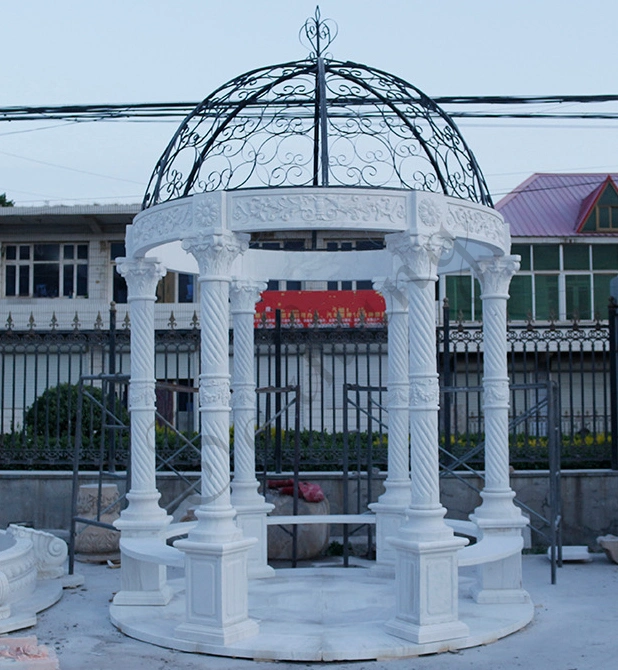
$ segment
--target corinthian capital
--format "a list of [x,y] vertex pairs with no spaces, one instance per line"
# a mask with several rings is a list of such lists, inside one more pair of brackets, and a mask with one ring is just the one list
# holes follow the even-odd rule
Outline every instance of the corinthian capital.
[[246,234],[236,233],[226,230],[218,230],[204,235],[183,240],[182,247],[196,258],[198,263],[201,277],[213,276],[218,277],[228,277],[233,260],[240,254],[245,252],[248,247],[250,236]]
[[402,265],[398,272],[398,277],[405,277],[410,281],[435,281],[437,277],[437,270],[443,253],[452,247],[452,240],[439,232],[431,235],[421,235],[404,232],[390,234],[386,236],[387,249],[401,260]]
[[129,299],[146,297],[154,299],[156,290],[157,283],[166,273],[166,268],[155,258],[146,257],[137,259],[121,258],[117,259],[116,269],[125,279],[128,287]]
[[407,278],[404,276],[396,279],[385,277],[374,280],[373,285],[374,289],[384,297],[386,305],[386,310],[387,314],[400,313],[406,312],[408,308],[407,283]]
[[230,300],[232,313],[253,313],[255,310],[255,304],[259,301],[261,293],[267,288],[267,284],[264,282],[245,279],[234,279],[230,286]]
[[512,277],[519,269],[520,265],[520,256],[495,256],[491,258],[483,259],[478,261],[474,272],[481,285],[483,298],[490,297],[500,297],[506,299],[509,297],[508,292],[510,282]]

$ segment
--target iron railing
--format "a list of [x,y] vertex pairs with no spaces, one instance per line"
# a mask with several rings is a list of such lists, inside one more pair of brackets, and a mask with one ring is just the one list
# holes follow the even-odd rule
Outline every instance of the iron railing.
[[[115,332],[103,328],[20,332],[9,329],[0,333],[0,469],[71,469],[73,455],[76,389],[80,376],[130,372],[129,328],[126,323]],[[339,470],[342,466],[344,420],[355,421],[358,409],[345,405],[343,388],[348,384],[364,387],[386,387],[387,330],[385,326],[357,328],[257,328],[255,332],[256,376],[258,386],[301,386],[298,413],[300,470]],[[543,384],[552,379],[559,385],[563,467],[609,467],[612,461],[611,420],[612,397],[610,366],[612,359],[608,325],[600,323],[510,325],[508,332],[508,359],[512,384]],[[167,456],[176,453],[184,438],[193,441],[199,426],[196,395],[199,373],[199,329],[156,331],[157,422],[157,444]],[[481,387],[483,370],[483,341],[481,324],[449,324],[449,328],[438,328],[438,361],[444,387]],[[483,440],[484,428],[481,392],[443,394],[440,422],[442,444],[464,452]],[[548,458],[548,422],[541,412],[517,424],[511,434],[511,461],[515,468],[547,468]],[[274,469],[292,469],[295,439],[295,417],[285,412],[279,414],[272,436],[280,446]],[[385,470],[387,427],[377,429],[362,412],[358,418],[359,444],[378,439],[373,451],[373,466]],[[524,415],[543,398],[539,387],[512,396],[511,419]],[[190,470],[199,468],[199,457],[189,449],[179,453],[176,466]],[[83,443],[82,466],[97,469],[95,445]],[[268,413],[265,395],[257,395],[257,424],[263,424]],[[116,453],[119,468],[125,466],[122,443]],[[118,389],[118,402],[126,406],[126,392]],[[84,417],[87,434],[94,435],[95,426],[88,432],[89,413]],[[384,405],[379,391],[373,400]],[[233,335],[229,354],[233,358]],[[387,426],[386,414],[379,419]],[[281,396],[282,407],[288,400]]]

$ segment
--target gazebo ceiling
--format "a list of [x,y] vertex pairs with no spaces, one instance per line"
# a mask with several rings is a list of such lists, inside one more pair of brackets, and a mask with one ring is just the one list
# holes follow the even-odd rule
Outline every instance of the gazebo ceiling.
[[307,59],[265,67],[242,74],[211,93],[182,122],[156,165],[143,201],[144,209],[164,202],[207,191],[298,186],[396,188],[432,191],[492,206],[487,186],[476,160],[452,119],[427,95],[399,77],[358,63],[334,60],[325,51],[336,35],[336,25],[322,18],[316,9],[316,15],[307,21],[301,30],[301,37],[308,41],[311,51]]

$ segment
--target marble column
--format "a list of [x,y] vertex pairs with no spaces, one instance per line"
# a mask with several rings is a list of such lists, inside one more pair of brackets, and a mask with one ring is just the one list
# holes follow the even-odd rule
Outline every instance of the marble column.
[[[470,517],[479,527],[484,538],[491,535],[500,537],[521,536],[521,530],[529,522],[513,502],[515,495],[510,486],[509,457],[509,379],[507,365],[507,331],[506,306],[510,281],[519,268],[519,256],[506,256],[479,260],[474,271],[481,284],[483,311],[483,380],[485,439],[485,485],[481,495],[482,503]],[[472,591],[477,602],[524,602],[529,598],[521,585],[521,553],[494,565],[478,567],[478,584]]]
[[394,570],[396,558],[394,546],[386,539],[397,536],[411,502],[410,495],[409,438],[408,320],[408,295],[407,282],[404,278],[397,281],[387,278],[374,281],[374,288],[384,296],[388,321],[388,389],[387,398],[388,420],[388,473],[384,484],[385,492],[370,507],[376,515],[376,569]]
[[437,264],[448,241],[437,235],[430,237],[400,233],[387,236],[387,248],[401,260],[402,266],[399,273],[408,280],[409,342],[411,501],[406,520],[396,537],[391,540],[397,556],[395,575],[397,597],[395,618],[386,623],[386,630],[392,634],[421,644],[468,636],[468,627],[458,620],[458,550],[467,544],[466,540],[456,537],[444,521],[445,509],[440,502],[438,425],[439,391],[436,356],[436,323],[435,294]]
[[267,283],[238,279],[232,282],[230,289],[230,301],[234,335],[232,392],[232,401],[234,428],[234,477],[232,483],[231,502],[237,513],[236,522],[243,532],[244,537],[255,538],[256,543],[249,552],[249,578],[273,576],[275,571],[267,563],[267,530],[266,517],[273,508],[258,492],[259,483],[256,478],[255,451],[256,402],[254,328],[255,304],[259,301],[261,292],[266,289]]
[[186,621],[175,629],[177,638],[209,644],[226,645],[234,643],[258,632],[258,623],[248,618],[248,553],[255,540],[244,538],[234,519],[236,513],[231,504],[229,464],[230,388],[229,363],[229,297],[230,269],[234,258],[248,247],[248,237],[225,230],[208,230],[199,237],[183,240],[183,248],[195,256],[199,266],[201,342],[201,372],[199,378],[202,464],[201,475],[201,503],[195,513],[197,524],[185,540],[176,541],[175,546],[185,552],[186,576]]
[[[157,538],[172,520],[159,505],[160,494],[156,487],[155,426],[155,358],[154,307],[157,283],[166,273],[165,268],[155,258],[118,259],[117,268],[126,281],[128,289],[128,302],[131,313],[131,377],[129,391],[129,408],[131,419],[131,487],[127,495],[128,505],[114,525],[121,530],[121,551],[123,538]],[[166,585],[166,567],[146,562],[122,555],[121,590],[114,596],[114,605],[166,605],[172,597],[171,589]]]

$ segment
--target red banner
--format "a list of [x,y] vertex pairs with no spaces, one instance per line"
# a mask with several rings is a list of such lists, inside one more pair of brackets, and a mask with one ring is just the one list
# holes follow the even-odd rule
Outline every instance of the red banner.
[[334,327],[338,326],[355,327],[362,325],[381,325],[384,321],[385,302],[382,296],[373,290],[341,291],[265,291],[261,296],[261,301],[256,306],[255,327],[274,327],[276,310],[281,310],[281,323],[285,326],[295,325],[301,327]]

